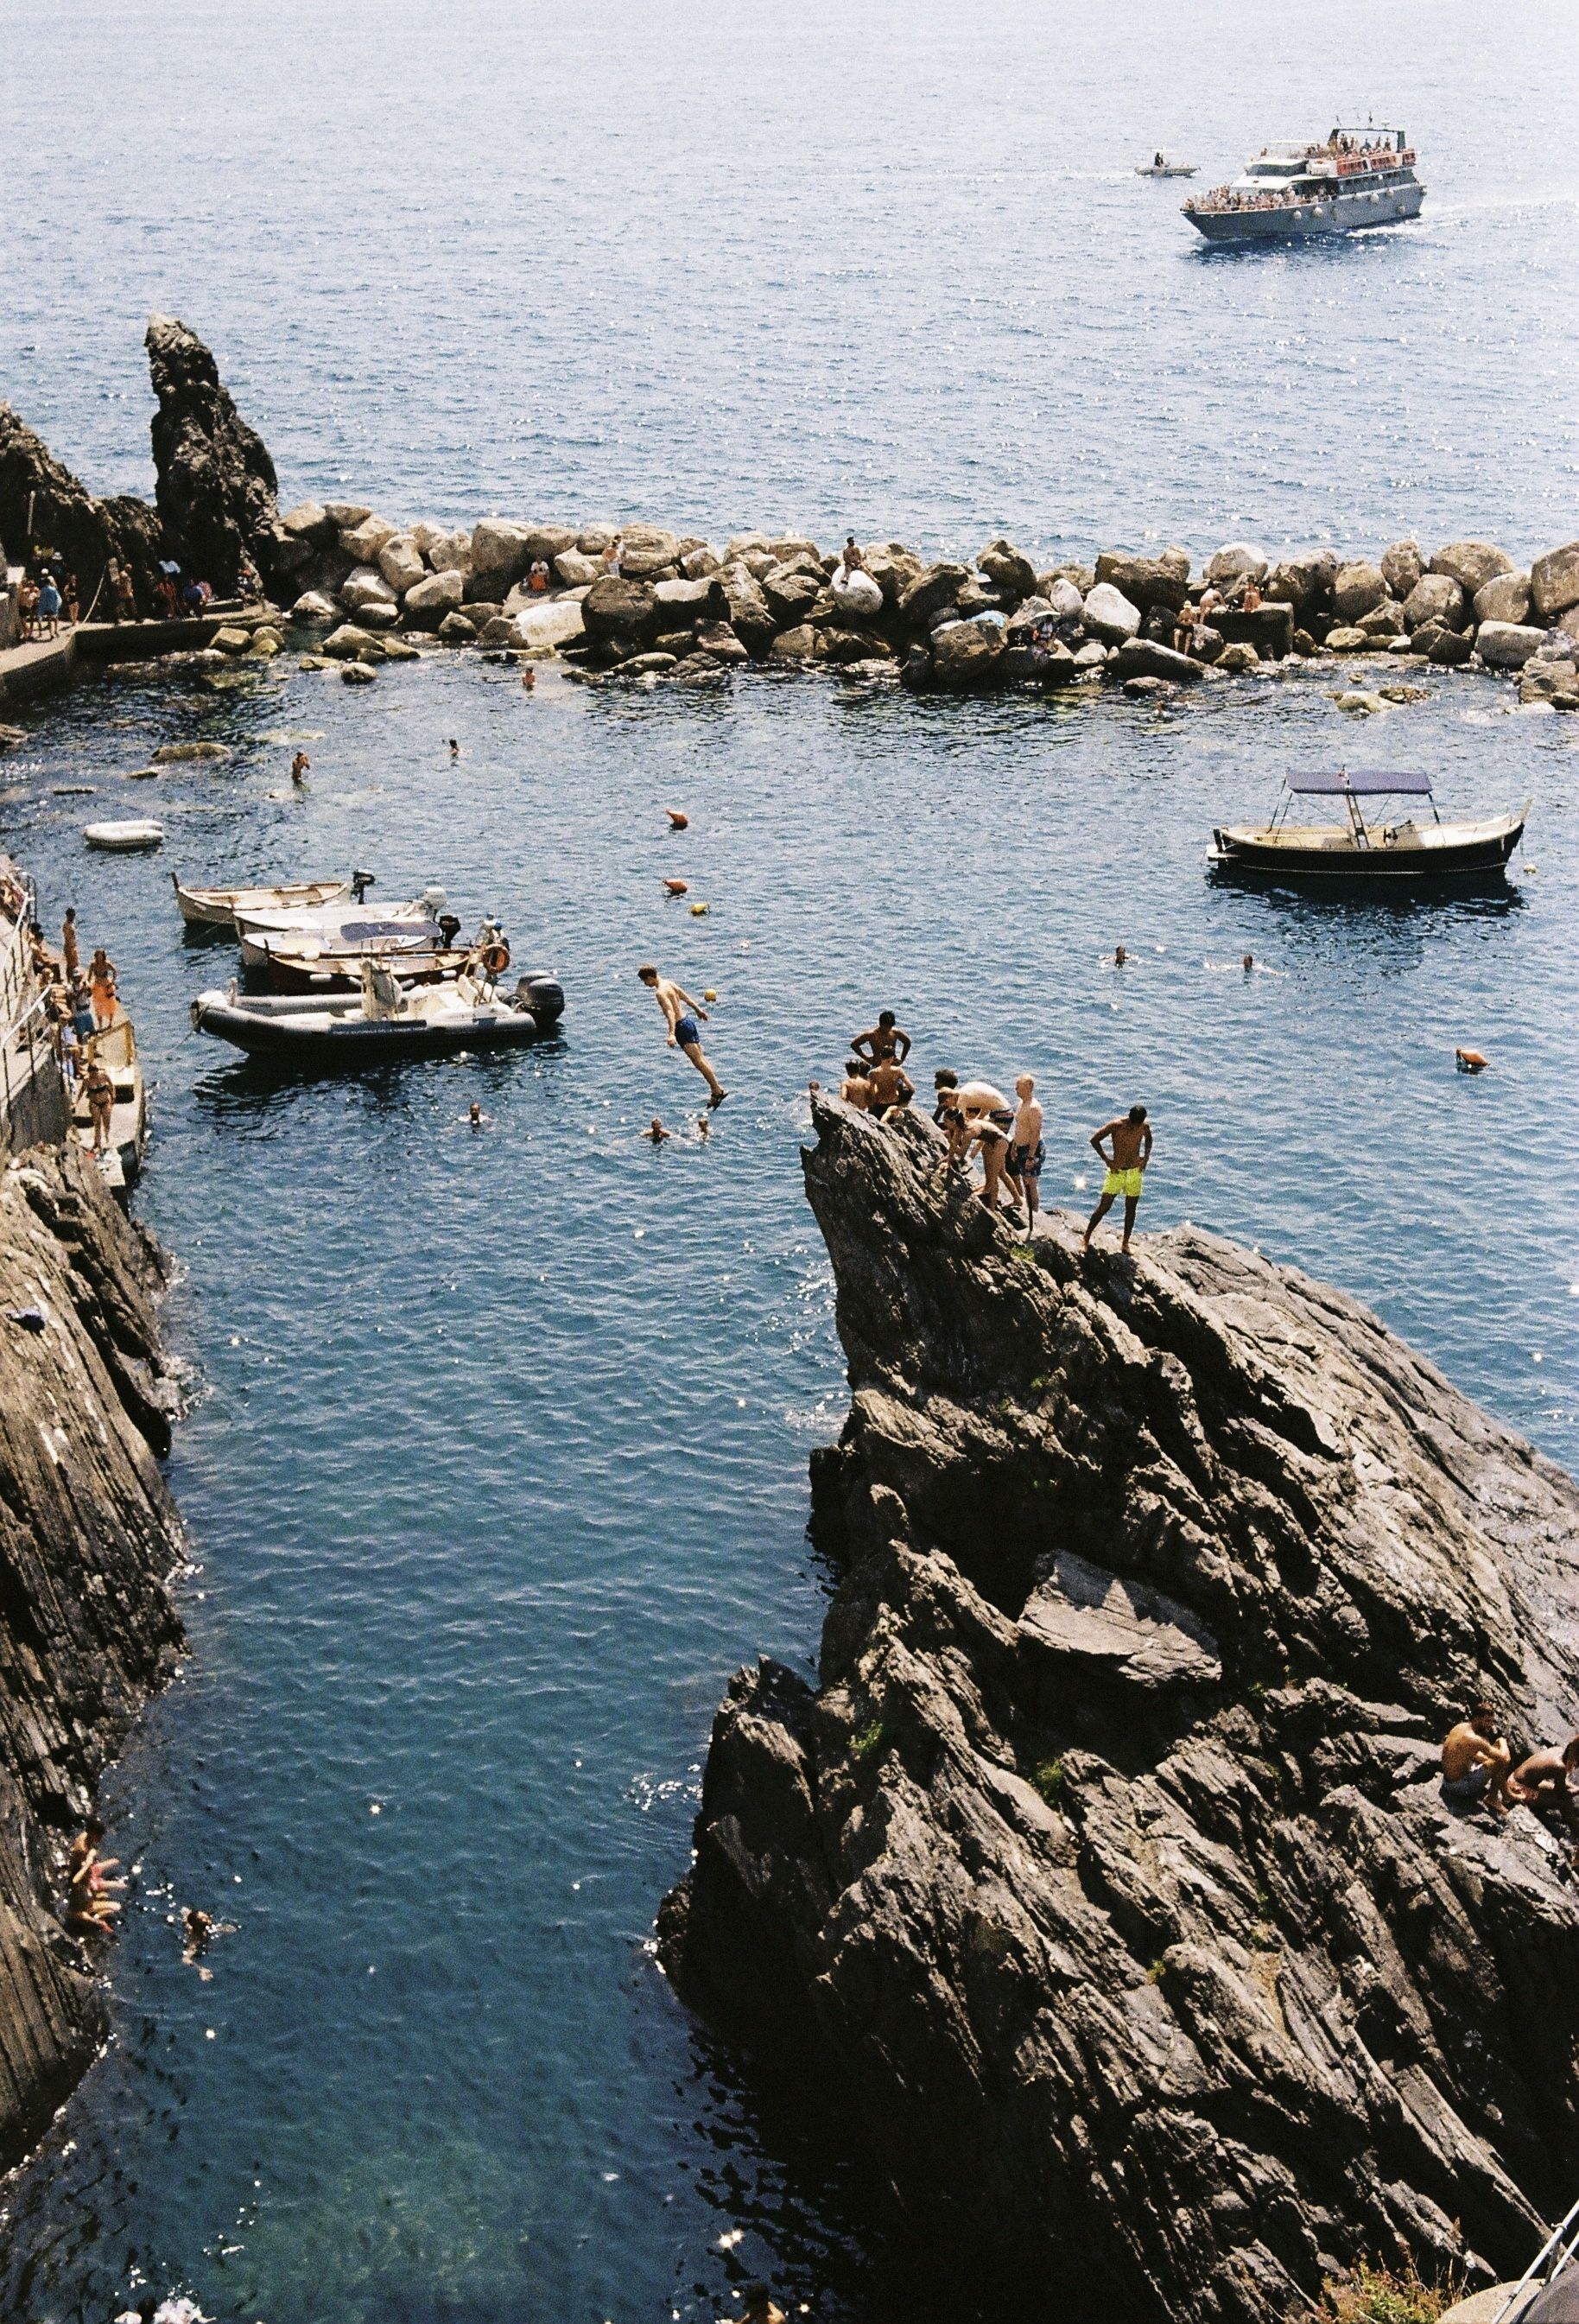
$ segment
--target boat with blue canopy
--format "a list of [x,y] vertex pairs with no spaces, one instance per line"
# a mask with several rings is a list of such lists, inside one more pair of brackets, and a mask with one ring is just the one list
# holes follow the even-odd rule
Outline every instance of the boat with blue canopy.
[[[1437,813],[1428,774],[1398,770],[1352,770],[1342,769],[1290,773],[1271,818],[1264,825],[1221,826],[1214,832],[1213,864],[1222,871],[1284,877],[1391,883],[1502,874],[1524,831],[1530,803],[1502,816],[1467,821],[1444,821]],[[1310,798],[1343,799],[1347,816],[1343,822],[1308,823],[1293,819],[1296,802]],[[1419,801],[1429,806],[1429,821],[1418,810],[1378,812],[1369,803]]]

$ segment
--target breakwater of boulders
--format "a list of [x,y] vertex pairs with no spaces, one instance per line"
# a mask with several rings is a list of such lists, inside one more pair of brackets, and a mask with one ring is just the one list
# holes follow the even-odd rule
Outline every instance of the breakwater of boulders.
[[732,665],[817,666],[896,675],[913,688],[1059,687],[1095,682],[1152,694],[1299,658],[1377,656],[1515,674],[1525,697],[1579,709],[1579,540],[1547,552],[1522,567],[1497,545],[1464,540],[1434,549],[1399,540],[1372,560],[1321,549],[1274,558],[1247,542],[1223,545],[1197,571],[1181,548],[1143,556],[1120,549],[1047,568],[1006,539],[994,540],[968,561],[928,559],[896,540],[859,543],[853,559],[803,537],[743,532],[720,544],[647,524],[571,527],[485,517],[466,530],[392,521],[362,505],[305,503],[278,520],[293,582],[292,618],[324,628],[319,654],[366,671],[430,641],[529,656],[553,653],[591,678],[666,678],[683,683],[717,679]]

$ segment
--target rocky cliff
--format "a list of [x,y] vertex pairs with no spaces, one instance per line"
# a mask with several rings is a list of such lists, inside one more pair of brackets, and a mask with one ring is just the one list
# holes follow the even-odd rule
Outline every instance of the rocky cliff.
[[1521,1808],[1505,1823],[1446,1812],[1434,1777],[1437,1740],[1473,1693],[1490,1692],[1521,1740],[1565,1736],[1579,1715],[1579,1487],[1477,1409],[1343,1295],[1188,1226],[1082,1261],[1067,1222],[1020,1245],[941,1164],[930,1123],[890,1127],[822,1103],[805,1185],[833,1260],[853,1405],[839,1446],[813,1460],[817,1531],[839,1565],[815,1690],[772,1663],[738,1675],[714,1724],[692,1870],[660,1914],[661,1957],[681,1992],[775,2077],[790,2073],[877,2168],[913,2246],[938,2257],[938,2306],[1060,2315],[1081,2298],[1125,2317],[1268,2320],[1297,2314],[1327,2273],[1365,2254],[1516,2273],[1579,2184],[1579,1904],[1549,1835]]
[[[160,522],[154,511],[132,496],[96,499],[7,403],[0,402],[0,543],[12,561],[22,562],[35,543],[60,550],[78,580],[85,616],[111,557],[129,566],[142,602],[150,606],[161,551]],[[109,612],[107,589],[99,599],[99,617]]]
[[151,422],[157,506],[169,551],[187,572],[207,579],[221,596],[234,592],[243,555],[252,558],[265,580],[272,581],[277,554],[286,537],[279,530],[274,465],[262,438],[240,416],[208,347],[179,319],[157,315],[150,320],[145,340],[158,409]]
[[164,1582],[181,1551],[179,1523],[156,1461],[168,1447],[170,1396],[152,1311],[160,1274],[151,1247],[122,1216],[78,1149],[32,1148],[0,1176],[0,2169],[16,2162],[89,2062],[106,2027],[98,1961],[62,1928],[64,1851],[92,1802],[96,1782],[142,1702],[172,1668],[182,1634]]

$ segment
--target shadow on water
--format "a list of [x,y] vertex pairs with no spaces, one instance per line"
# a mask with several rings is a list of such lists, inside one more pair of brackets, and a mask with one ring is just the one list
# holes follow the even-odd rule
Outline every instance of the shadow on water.
[[515,1048],[454,1052],[356,1064],[343,1057],[240,1056],[194,1080],[192,1094],[196,1106],[216,1119],[265,1114],[271,1101],[289,1092],[340,1084],[364,1093],[376,1111],[397,1112],[406,1105],[406,1088],[429,1073],[452,1071],[458,1064],[489,1087],[496,1087],[524,1052],[536,1059],[554,1059],[567,1053],[571,1044],[557,1031]]

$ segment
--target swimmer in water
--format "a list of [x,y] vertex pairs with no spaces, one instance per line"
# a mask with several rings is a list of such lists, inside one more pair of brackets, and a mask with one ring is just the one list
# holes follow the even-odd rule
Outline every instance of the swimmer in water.
[[197,1908],[188,1906],[182,1908],[180,1916],[183,1933],[183,1961],[191,1966],[206,1949],[214,1931],[213,1916]]
[[699,1142],[707,1142],[711,1135],[711,1119],[709,1115],[703,1114],[697,1118],[696,1130]]
[[524,690],[531,691],[535,689],[536,682],[536,673],[534,669],[528,667],[521,673],[521,684]]
[[644,1135],[656,1148],[669,1140],[672,1135],[662,1122],[661,1118],[655,1116]]
[[472,1127],[478,1128],[483,1126],[484,1117],[479,1101],[473,1100],[469,1105],[468,1120]]
[[452,761],[458,761],[460,754],[460,746],[457,739],[451,738],[448,742],[449,754]]
[[298,749],[296,752],[291,764],[290,776],[293,784],[298,787],[304,784],[306,776],[310,770],[310,761],[304,750]]
[[1115,947],[1113,964],[1117,967],[1122,967],[1126,964],[1128,956],[1125,946],[1121,944]]

